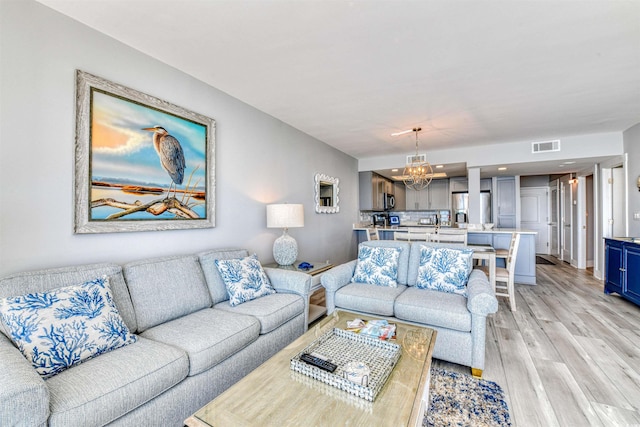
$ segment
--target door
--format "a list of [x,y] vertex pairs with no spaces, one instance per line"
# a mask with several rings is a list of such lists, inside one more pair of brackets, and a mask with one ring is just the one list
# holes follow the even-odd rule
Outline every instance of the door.
[[526,188],[521,188],[520,196],[521,200],[521,228],[537,231],[536,240],[536,253],[545,254],[549,254],[548,217],[548,187],[536,187]]
[[559,235],[559,189],[558,191],[559,184],[558,180],[554,180],[549,184],[548,193],[548,214],[549,220],[548,224],[549,242],[549,254],[559,258],[560,254],[559,249],[559,244],[560,240]]
[[612,169],[612,204],[613,212],[612,237],[626,237],[626,228],[625,213],[626,207],[624,177],[624,167],[617,167]]
[[561,224],[562,228],[561,233],[562,233],[561,244],[561,260],[571,263],[572,245],[572,184],[565,182],[561,182],[560,186],[561,198]]

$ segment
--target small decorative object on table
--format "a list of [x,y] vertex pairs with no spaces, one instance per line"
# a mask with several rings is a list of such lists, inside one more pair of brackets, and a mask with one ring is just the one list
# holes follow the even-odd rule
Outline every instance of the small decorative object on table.
[[[290,365],[291,369],[369,401],[373,401],[390,375],[401,354],[399,345],[336,328],[328,331],[313,342],[292,359]],[[321,354],[322,358],[337,366],[333,373],[307,363],[301,360],[304,354]]]

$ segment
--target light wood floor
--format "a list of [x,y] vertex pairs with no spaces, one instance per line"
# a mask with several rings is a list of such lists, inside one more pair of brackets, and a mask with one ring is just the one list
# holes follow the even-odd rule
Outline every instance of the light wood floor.
[[[505,392],[513,426],[640,426],[640,308],[615,295],[604,295],[602,282],[594,278],[589,270],[579,270],[555,259],[557,265],[537,265],[537,285],[516,285],[517,312],[511,312],[505,299],[500,298],[499,311],[488,319],[486,362],[483,378],[498,383]],[[433,366],[470,374],[469,368],[434,359]],[[324,305],[324,293],[322,289],[311,297],[313,303]]]
[[[510,312],[506,300],[500,299],[499,311],[488,319],[486,362],[483,378],[497,382],[504,390],[514,426],[615,426],[640,425],[640,308],[615,295],[604,295],[602,282],[593,278],[591,271],[579,270],[558,261],[556,265],[537,265],[537,285],[516,285],[517,312]],[[433,365],[469,374],[469,368],[435,360]]]

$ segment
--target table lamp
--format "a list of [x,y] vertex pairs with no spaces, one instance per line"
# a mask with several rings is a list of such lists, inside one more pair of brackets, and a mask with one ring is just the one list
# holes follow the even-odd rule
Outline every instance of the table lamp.
[[271,204],[267,206],[267,228],[283,228],[283,234],[275,240],[273,247],[273,252],[274,260],[280,265],[291,265],[296,261],[298,253],[297,241],[287,233],[288,228],[299,227],[304,227],[304,213],[302,204]]

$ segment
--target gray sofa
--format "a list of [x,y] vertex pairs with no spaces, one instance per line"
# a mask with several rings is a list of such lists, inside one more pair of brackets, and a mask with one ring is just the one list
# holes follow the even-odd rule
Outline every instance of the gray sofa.
[[233,307],[229,304],[225,287],[213,260],[245,257],[248,251],[237,249],[224,249],[192,255],[149,259],[123,265],[99,264],[27,272],[0,279],[0,298],[79,284],[107,274],[118,310],[130,330],[138,335],[137,342],[94,357],[44,381],[5,335],[0,332],[0,426],[99,426],[108,424],[132,426],[182,426],[185,419],[303,333],[307,329],[308,303],[311,277],[301,272],[264,268],[277,292]]
[[469,276],[467,287],[467,297],[457,294],[417,288],[415,285],[417,280],[421,245],[448,246],[421,242],[379,241],[365,241],[360,245],[401,248],[398,264],[398,287],[388,287],[362,283],[351,283],[357,259],[336,267],[323,274],[321,282],[325,290],[328,314],[338,309],[399,320],[403,322],[429,327],[438,331],[433,356],[435,358],[471,367],[473,376],[481,377],[484,368],[486,324],[486,316],[497,311],[498,303],[493,290],[485,274],[478,269],[474,269]]

